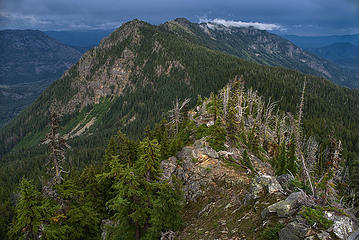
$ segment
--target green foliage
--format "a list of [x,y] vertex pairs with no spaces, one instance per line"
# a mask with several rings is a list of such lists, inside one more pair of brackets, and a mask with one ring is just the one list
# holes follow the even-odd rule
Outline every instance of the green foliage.
[[149,222],[151,226],[143,239],[159,239],[161,231],[172,230],[179,229],[182,225],[182,210],[184,203],[183,194],[181,190],[181,183],[177,179],[173,179],[174,185],[173,187],[166,183],[162,183],[158,185],[158,193],[156,197],[152,202],[153,206],[151,210]]
[[278,240],[279,238],[279,234],[280,230],[285,226],[282,224],[277,224],[275,225],[266,227],[260,234],[259,240]]
[[259,138],[256,131],[256,124],[254,124],[248,135],[247,141],[247,145],[248,147],[253,153],[258,154],[259,152],[259,145],[260,145],[258,140]]
[[121,161],[118,156],[114,156],[108,163],[109,172],[98,175],[99,179],[109,176],[113,177],[112,189],[114,190],[114,197],[107,202],[107,206],[112,212],[113,218],[118,224],[111,229],[110,239],[116,239],[120,236],[125,239],[155,239],[159,237],[161,231],[178,229],[181,222],[181,211],[183,202],[180,184],[174,180],[174,187],[165,182],[159,182],[160,170],[161,146],[156,139],[145,138],[138,146],[138,156],[135,162],[120,163]]
[[118,156],[117,157],[122,160],[120,161],[124,164],[128,163],[133,162],[136,160],[137,155],[136,150],[137,152],[136,143],[134,142],[129,140],[127,136],[120,131],[118,131],[118,134],[111,137],[105,153],[105,160],[108,161],[114,156]]
[[214,125],[210,126],[208,132],[209,132],[209,136],[207,140],[209,144],[210,147],[217,151],[226,150],[226,148],[224,145],[224,144],[226,140],[226,132],[225,128],[221,125],[221,123],[219,119],[217,119]]
[[206,106],[208,108],[206,109],[209,113],[214,115],[214,121],[216,122],[217,119],[222,112],[222,110],[220,106],[221,105],[220,98],[216,95],[218,94],[213,94],[213,92],[211,92],[210,96],[211,102],[210,100]]
[[232,87],[229,98],[228,103],[228,108],[226,118],[226,125],[227,135],[229,139],[229,143],[233,145],[236,145],[237,139],[238,127],[239,123],[236,115],[236,105],[238,101],[238,93],[240,89],[240,83],[239,81],[235,81]]
[[290,143],[289,149],[287,153],[287,169],[295,176],[298,172],[297,160],[296,155],[296,147],[294,137],[293,137]]
[[272,164],[276,171],[276,175],[280,175],[288,173],[288,169],[294,176],[297,174],[298,170],[296,155],[296,148],[294,139],[293,138],[289,144],[288,150],[285,142],[282,142],[280,146],[279,147],[279,151],[277,155],[273,158]]
[[99,217],[99,213],[94,209],[94,204],[85,197],[85,191],[79,189],[80,186],[75,185],[75,182],[71,180],[66,180],[62,183],[55,186],[56,191],[58,195],[57,199],[44,199],[44,207],[47,209],[52,209],[56,210],[45,219],[47,223],[44,227],[44,234],[47,239],[69,239],[73,240],[88,239],[98,239],[100,232],[100,225],[101,221]]
[[40,232],[40,227],[45,214],[45,210],[42,206],[40,195],[33,183],[23,178],[20,185],[20,197],[15,209],[16,215],[13,223],[11,226],[9,233],[9,239],[37,239]]
[[279,154],[275,160],[276,175],[286,174],[287,164],[287,152],[286,147],[284,142],[283,142],[280,147],[280,149]]
[[249,168],[249,169],[254,170],[254,169],[251,159],[249,157],[247,150],[244,150],[242,158],[242,161],[243,165],[244,165]]
[[289,182],[289,189],[297,191],[299,189],[297,188],[304,190],[307,194],[311,194],[312,193],[310,188],[308,184],[307,184],[303,181],[301,180],[297,177],[295,178]]
[[329,220],[326,217],[325,219],[324,213],[323,211],[319,209],[315,209],[303,206],[299,213],[305,218],[308,223],[309,223],[312,227],[315,223],[318,228],[326,229],[330,228],[333,224],[333,221]]
[[208,127],[204,124],[201,125],[195,129],[195,137],[196,139],[200,139],[204,137],[206,137],[210,147],[217,151],[226,150],[224,144],[226,140],[226,130],[222,125],[219,119],[218,118],[213,126]]
[[160,175],[160,156],[161,158],[160,149],[160,144],[159,146],[157,139],[151,140],[148,138],[146,138],[140,143],[139,148],[139,159],[136,164],[142,176],[146,178],[147,181],[151,181],[158,180]]

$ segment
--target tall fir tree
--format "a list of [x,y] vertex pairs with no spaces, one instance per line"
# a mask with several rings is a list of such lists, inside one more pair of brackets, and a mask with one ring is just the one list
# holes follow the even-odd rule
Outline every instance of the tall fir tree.
[[16,206],[15,210],[16,214],[13,223],[10,228],[9,232],[9,236],[10,240],[19,240],[17,239],[32,240],[39,239],[41,231],[40,227],[41,227],[44,216],[44,208],[42,207],[42,203],[41,196],[32,181],[29,181],[23,178],[20,184],[20,197]]
[[279,175],[284,174],[286,173],[287,165],[287,152],[286,148],[285,141],[283,141],[280,147],[279,153],[277,158],[276,161],[276,174]]
[[291,139],[288,151],[287,158],[287,168],[295,177],[298,171],[297,161],[296,154],[296,146],[294,136]]

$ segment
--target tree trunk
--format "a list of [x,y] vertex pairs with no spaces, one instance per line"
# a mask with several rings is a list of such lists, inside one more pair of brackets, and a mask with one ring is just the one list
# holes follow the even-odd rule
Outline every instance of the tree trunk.
[[136,228],[135,237],[136,240],[140,240],[140,229],[138,225],[139,224],[136,224]]

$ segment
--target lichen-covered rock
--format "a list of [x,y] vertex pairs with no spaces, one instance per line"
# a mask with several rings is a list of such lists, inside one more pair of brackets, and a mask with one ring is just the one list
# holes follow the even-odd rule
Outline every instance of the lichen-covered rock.
[[202,158],[205,156],[207,156],[211,158],[218,158],[219,156],[217,152],[209,146],[207,142],[202,139],[198,140],[197,139],[193,145],[194,149],[193,148],[192,156],[195,158]]
[[250,197],[253,199],[258,199],[260,194],[264,192],[265,191],[269,193],[270,194],[277,192],[283,191],[283,189],[274,176],[266,175],[261,175],[259,176],[258,176],[252,181],[250,193]]
[[351,233],[351,234],[348,238],[348,240],[359,240],[359,230],[358,228],[355,232]]
[[283,200],[269,206],[263,210],[261,214],[263,218],[267,217],[270,214],[276,213],[279,217],[284,217],[292,215],[292,214],[297,208],[298,207],[302,205],[307,201],[307,197],[305,193],[303,192],[296,192],[291,194],[286,198],[288,199]]
[[170,158],[161,162],[162,176],[162,180],[169,181],[171,181],[171,178],[172,176],[175,172],[177,168],[177,158],[175,157],[170,157]]
[[182,180],[184,184],[183,190],[184,190],[186,201],[196,201],[198,197],[204,194],[203,186],[207,185],[210,180],[210,178],[207,173],[208,169],[210,169],[210,165],[205,168],[200,167],[202,166],[196,166],[195,162],[199,162],[201,160],[212,158],[214,159],[219,158],[217,152],[208,146],[208,144],[204,139],[196,140],[193,146],[186,146],[177,154],[177,158],[181,164],[181,166],[177,166],[177,168],[175,172],[176,176]]
[[329,233],[325,231],[321,230],[323,231],[321,231],[318,233],[317,234],[318,239],[321,240],[330,240],[332,239]]
[[299,240],[304,239],[305,236],[309,233],[310,229],[310,227],[309,226],[299,222],[295,221],[286,225],[279,233],[279,239],[282,240]]
[[355,228],[356,228],[355,224],[349,217],[345,216],[341,216],[337,215],[333,212],[326,211],[325,213],[325,217],[328,219],[333,221],[334,222],[332,227],[331,228],[331,229],[336,236],[340,239],[347,239],[352,232],[354,232]]

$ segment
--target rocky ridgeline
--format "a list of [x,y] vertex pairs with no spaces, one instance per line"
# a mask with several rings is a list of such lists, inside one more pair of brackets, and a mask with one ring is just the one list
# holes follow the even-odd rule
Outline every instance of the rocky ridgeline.
[[[260,235],[261,239],[267,239],[262,236],[264,231],[274,225],[280,224],[279,240],[304,239],[311,240],[318,239],[322,240],[329,239],[359,239],[358,226],[358,220],[341,210],[333,208],[320,208],[303,190],[290,186],[295,177],[289,174],[274,176],[274,170],[269,163],[269,157],[265,156],[262,160],[254,154],[248,153],[249,157],[253,164],[252,170],[243,165],[241,161],[245,148],[231,148],[226,144],[227,151],[214,151],[205,137],[195,141],[192,145],[183,147],[176,155],[162,161],[161,166],[163,170],[163,180],[171,182],[173,176],[182,180],[186,202],[185,213],[185,229],[177,234],[175,239],[257,239]],[[196,111],[188,112],[197,125],[203,124],[210,126],[214,124],[213,118],[202,107],[197,107]],[[318,209],[322,209],[315,212],[324,214],[321,219],[312,223],[310,217],[304,211],[308,209]],[[322,227],[320,221],[328,222],[329,224]]]
[[[317,230],[315,226],[311,226],[299,212],[302,206],[314,207],[315,205],[303,191],[293,192],[287,189],[288,183],[294,178],[289,174],[278,176],[267,175],[260,172],[255,175],[248,175],[245,169],[239,170],[228,165],[223,151],[217,152],[210,147],[204,138],[196,141],[193,145],[184,147],[178,154],[162,162],[161,166],[163,170],[163,179],[170,181],[172,176],[175,176],[183,181],[184,185],[184,193],[188,204],[195,202],[200,202],[203,198],[207,198],[212,192],[214,188],[224,188],[217,183],[222,182],[226,188],[225,192],[229,192],[233,189],[240,188],[237,198],[233,198],[225,204],[221,204],[221,209],[223,212],[223,216],[216,216],[225,218],[229,211],[246,211],[247,217],[253,214],[250,210],[246,210],[246,206],[251,206],[260,208],[261,226],[252,225],[255,229],[257,227],[264,228],[269,219],[275,218],[278,223],[282,223],[285,227],[279,232],[280,240],[301,239],[318,239],[322,240],[327,239],[358,239],[358,230],[357,220],[333,211],[325,211],[325,217],[329,220],[333,221],[333,225],[329,228],[325,230]],[[203,208],[196,212],[196,217],[200,221],[202,215],[214,210],[218,205],[218,200],[208,204]],[[276,202],[270,204],[267,202],[262,202],[264,197],[274,198]],[[244,231],[242,235],[224,239],[246,239],[246,234]],[[188,236],[185,229],[180,235],[180,239],[186,239]],[[211,231],[204,231],[205,235],[211,236]],[[231,153],[232,156],[241,157],[231,152],[226,152],[226,154]],[[237,227],[240,229],[240,222]],[[352,234],[352,238],[348,237]]]

